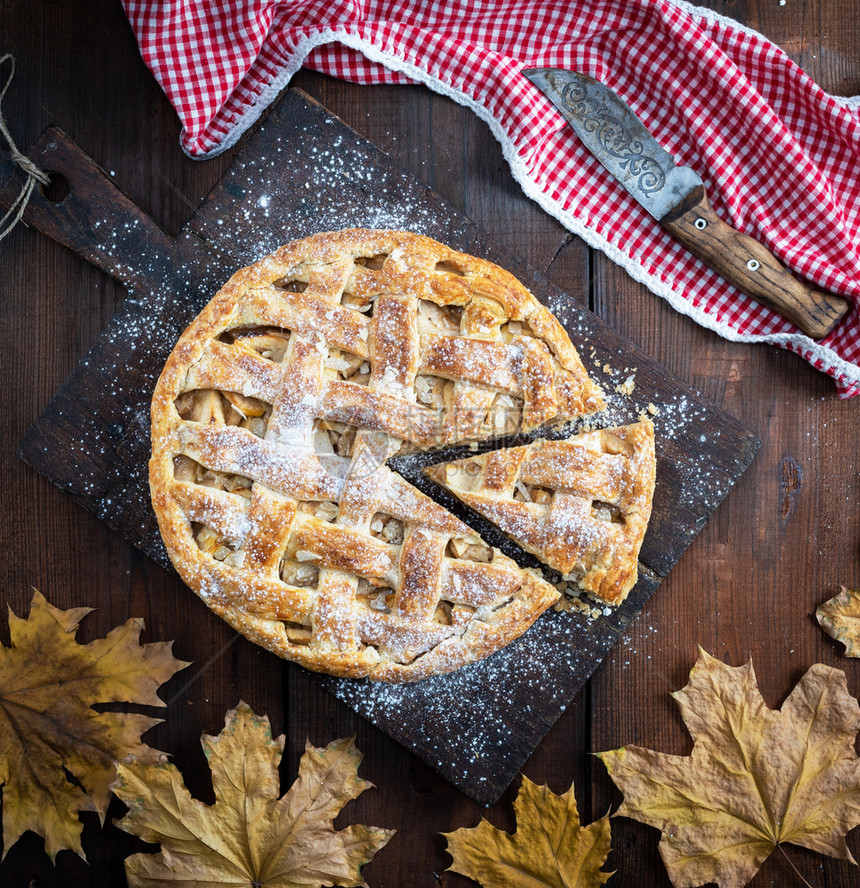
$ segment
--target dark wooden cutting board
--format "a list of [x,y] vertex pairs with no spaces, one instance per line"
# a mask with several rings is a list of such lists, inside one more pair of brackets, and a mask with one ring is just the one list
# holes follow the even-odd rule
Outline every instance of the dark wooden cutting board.
[[[595,379],[607,392],[609,407],[599,420],[607,425],[631,421],[651,407],[657,434],[658,473],[652,522],[641,553],[640,581],[622,608],[598,619],[575,612],[549,611],[519,640],[487,660],[456,673],[412,685],[394,686],[318,677],[333,694],[410,749],[473,799],[488,805],[495,801],[749,464],[760,444],[755,436],[708,402],[533,270],[497,252],[470,221],[304,94],[289,90],[175,240],[166,235],[114,186],[112,180],[59,131],[50,129],[28,153],[43,168],[66,176],[71,192],[59,203],[35,193],[24,219],[125,283],[130,293],[123,306],[27,434],[19,449],[22,458],[159,563],[170,567],[149,502],[146,469],[149,452],[149,402],[157,376],[178,335],[237,267],[249,264],[285,242],[320,231],[356,226],[414,230],[502,265],[518,276],[561,319]],[[420,457],[396,464],[408,478],[420,477]],[[19,181],[13,174],[0,192],[0,203],[17,196]],[[508,553],[522,561],[522,554],[504,543]]]

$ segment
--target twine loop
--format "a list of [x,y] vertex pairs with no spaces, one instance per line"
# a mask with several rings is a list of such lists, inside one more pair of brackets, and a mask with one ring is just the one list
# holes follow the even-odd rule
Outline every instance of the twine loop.
[[25,173],[26,179],[18,196],[4,216],[0,220],[0,241],[4,238],[21,219],[27,204],[33,191],[37,184],[47,186],[50,181],[48,174],[43,171],[28,157],[19,151],[10,133],[2,112],[2,102],[14,76],[15,68],[15,60],[13,56],[7,53],[0,57],[0,68],[6,61],[10,63],[9,73],[0,91],[0,133],[8,145],[12,161]]

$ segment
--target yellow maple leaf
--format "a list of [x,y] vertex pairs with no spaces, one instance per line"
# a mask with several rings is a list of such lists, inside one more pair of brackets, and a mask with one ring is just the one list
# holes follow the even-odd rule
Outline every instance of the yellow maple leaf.
[[816,617],[823,630],[845,646],[844,656],[855,658],[860,657],[860,590],[847,588],[843,586],[840,593],[819,606],[816,611]]
[[242,702],[226,715],[224,730],[216,737],[204,734],[201,741],[209,763],[216,800],[211,806],[191,797],[177,768],[169,763],[147,765],[136,762],[120,763],[113,792],[131,809],[116,825],[148,842],[162,844],[160,853],[131,855],[124,863],[130,888],[158,885],[252,886],[270,888],[365,885],[360,870],[391,838],[393,831],[356,824],[336,831],[331,824],[342,808],[372,785],[356,775],[362,757],[349,737],[337,740],[322,749],[306,745],[296,782],[280,799],[278,767],[284,748],[284,735],[273,741],[267,717],[259,717]]
[[[187,664],[172,657],[170,643],[139,644],[143,621],[133,618],[104,637],[82,646],[74,639],[79,622],[92,608],[81,607],[63,611],[53,606],[36,590],[27,620],[9,612],[11,647],[0,646],[0,781],[2,792],[4,854],[28,828],[44,837],[46,852],[54,859],[60,850],[70,849],[85,859],[80,842],[82,826],[78,812],[97,811],[103,822],[110,799],[109,785],[115,777],[116,760],[130,753],[143,760],[157,761],[161,753],[140,742],[141,734],[162,720],[136,713],[96,712],[90,704],[124,702],[163,707],[157,693],[159,686]],[[68,781],[63,769],[69,772],[80,785]]]
[[769,709],[761,696],[751,662],[741,667],[730,667],[702,651],[685,687],[672,695],[695,742],[690,756],[667,755],[632,746],[599,754],[625,799],[616,814],[640,820],[662,831],[659,849],[674,888],[691,888],[714,882],[722,888],[739,888],[749,882],[778,843],[791,843],[837,858],[854,862],[843,836],[860,822],[860,761],[853,748],[860,721],[860,706],[848,692],[844,672],[819,664],[810,667],[779,710]]
[[561,795],[554,794],[545,786],[538,786],[524,777],[514,805],[517,829],[512,835],[497,829],[483,819],[477,827],[460,829],[444,834],[448,842],[447,850],[454,860],[449,870],[469,877],[487,888],[538,888],[545,885],[554,888],[593,888],[604,884],[612,874],[600,871],[610,851],[610,828],[608,815],[585,827],[581,826],[573,788]]

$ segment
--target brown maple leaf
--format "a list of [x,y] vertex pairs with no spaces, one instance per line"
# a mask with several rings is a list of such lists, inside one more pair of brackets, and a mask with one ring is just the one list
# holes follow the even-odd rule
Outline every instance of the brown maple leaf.
[[[90,706],[97,703],[124,702],[163,707],[157,693],[159,686],[187,664],[172,657],[170,643],[139,644],[143,621],[133,618],[104,637],[81,646],[74,638],[80,620],[93,609],[84,607],[63,611],[53,606],[36,590],[27,620],[9,612],[11,647],[0,646],[0,781],[2,792],[4,854],[28,828],[44,837],[46,850],[53,860],[61,849],[70,849],[85,859],[80,842],[82,827],[78,812],[97,811],[103,822],[110,799],[109,785],[116,775],[116,761],[130,753],[144,760],[157,761],[161,753],[140,742],[141,734],[161,721],[138,713],[97,712]],[[69,781],[63,770],[68,771],[79,785]]]
[[860,590],[847,588],[842,586],[839,594],[820,605],[816,611],[816,617],[823,630],[845,646],[844,656],[855,658],[860,657]]
[[714,882],[723,888],[742,888],[779,843],[791,843],[837,858],[854,862],[843,836],[860,822],[860,761],[853,748],[860,721],[860,706],[848,692],[844,672],[819,664],[810,667],[779,710],[770,710],[760,695],[751,663],[731,668],[702,651],[685,688],[673,694],[695,743],[690,757],[667,755],[632,746],[599,754],[625,799],[616,814],[640,820],[662,831],[659,849],[674,888],[688,888]]
[[537,888],[544,885],[553,888],[594,888],[605,883],[612,874],[601,871],[610,850],[610,826],[608,815],[585,827],[581,826],[573,787],[561,796],[524,778],[514,805],[517,829],[512,835],[497,829],[483,819],[475,828],[463,828],[444,834],[448,842],[447,849],[453,860],[450,870],[469,877],[487,888]]
[[244,702],[226,714],[225,727],[217,737],[203,735],[202,744],[210,766],[216,801],[210,806],[191,797],[177,768],[169,763],[151,765],[134,762],[120,764],[113,792],[130,807],[130,812],[115,825],[149,842],[162,844],[159,854],[134,854],[124,862],[130,887],[175,884],[250,886],[270,888],[365,885],[360,870],[390,839],[394,831],[355,824],[336,831],[331,823],[343,807],[372,784],[356,776],[361,756],[350,738],[339,739],[320,749],[308,744],[300,762],[298,779],[280,799],[278,768],[284,746],[284,735],[273,741],[268,718],[256,716]]

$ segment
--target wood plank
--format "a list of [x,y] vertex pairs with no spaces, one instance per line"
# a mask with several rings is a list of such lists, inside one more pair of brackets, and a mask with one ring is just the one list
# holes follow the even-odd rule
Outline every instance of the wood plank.
[[[669,693],[685,685],[700,646],[734,666],[752,659],[765,701],[777,708],[807,668],[817,661],[846,671],[850,693],[860,693],[857,672],[819,628],[812,616],[817,605],[837,592],[841,577],[860,577],[860,514],[856,481],[860,460],[854,429],[860,421],[860,403],[839,401],[831,381],[795,356],[774,348],[728,342],[684,318],[601,256],[596,256],[598,311],[608,322],[757,433],[763,442],[756,460],[715,516],[703,530],[592,679],[589,752],[634,744],[672,754],[689,754],[692,743]],[[828,4],[745,4],[749,23],[780,43],[825,88],[849,96],[860,92],[858,20]],[[625,888],[670,885],[657,851],[658,832],[630,819],[613,820],[614,881]],[[785,852],[811,886],[848,886],[856,883],[856,867],[786,845]],[[599,763],[591,772],[591,817],[598,817],[622,798]],[[776,851],[749,885],[776,888],[799,881],[784,856]],[[856,857],[860,840],[855,829],[847,841]],[[724,12],[723,4],[708,4]]]

